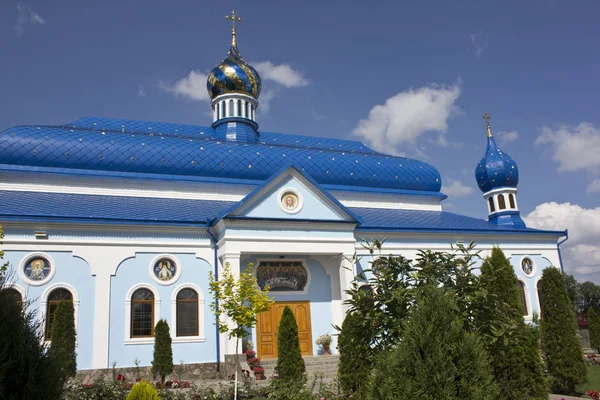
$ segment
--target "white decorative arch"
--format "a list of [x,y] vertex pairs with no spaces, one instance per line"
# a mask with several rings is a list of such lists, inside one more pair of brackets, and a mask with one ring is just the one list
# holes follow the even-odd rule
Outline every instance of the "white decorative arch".
[[[171,334],[173,343],[178,343],[205,342],[206,340],[204,323],[205,311],[204,309],[205,305],[205,301],[203,293],[199,287],[192,283],[182,283],[173,290],[171,298],[171,322],[170,326],[172,331]],[[182,336],[180,337],[176,336],[177,312],[177,296],[180,291],[187,288],[192,289],[196,291],[198,295],[198,336]]]
[[[33,252],[26,255],[21,261],[19,265],[18,272],[20,278],[29,285],[34,286],[41,286],[46,284],[53,279],[56,272],[56,265],[53,259],[49,254],[41,252]],[[24,270],[26,263],[36,257],[45,258],[50,265],[50,271],[47,277],[41,280],[32,280],[28,278],[25,274]]]
[[541,274],[536,278],[533,290],[535,294],[535,296],[537,300],[537,305],[538,313],[541,319],[541,314],[542,310],[541,309],[541,305],[537,288],[538,288],[538,284],[541,280],[542,278],[542,274]]
[[529,286],[527,283],[527,280],[518,279],[518,282],[522,283],[524,287],[525,294],[525,298],[527,311],[527,315],[523,316],[526,321],[532,321],[533,317],[533,306],[531,294]]
[[17,291],[20,294],[23,301],[24,302],[25,302],[27,298],[27,294],[25,290],[19,285],[15,283],[7,283],[3,286],[8,289],[13,289]]
[[154,296],[154,327],[160,319],[160,307],[161,301],[157,290],[152,285],[144,283],[140,283],[131,287],[128,291],[125,300],[125,310],[124,344],[154,344],[154,337],[148,338],[131,338],[130,334],[131,320],[131,299],[133,294],[136,290],[144,288],[150,290]]
[[[44,326],[44,333],[47,321],[46,319],[48,300],[50,293],[56,289],[65,289],[69,291],[73,298],[74,314],[76,337],[79,331],[78,326],[79,306],[80,302],[77,290],[71,285],[66,283],[55,283],[45,289],[40,298],[40,315],[42,319]],[[76,343],[78,342],[77,338]]]

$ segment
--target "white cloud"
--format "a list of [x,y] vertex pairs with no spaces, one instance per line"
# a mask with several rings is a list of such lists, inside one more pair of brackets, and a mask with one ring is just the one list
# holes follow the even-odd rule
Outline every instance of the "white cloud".
[[595,179],[589,184],[587,188],[587,192],[594,193],[600,193],[600,179],[596,178],[598,179]]
[[276,65],[269,61],[260,62],[250,63],[258,72],[263,82],[269,80],[277,83],[287,88],[299,87],[308,85],[309,81],[305,78],[302,75],[299,71],[295,70],[287,64]]
[[46,22],[39,14],[35,12],[25,4],[19,4],[16,6],[17,12],[17,20],[14,28],[16,32],[17,36],[21,36],[25,31],[25,27],[27,24],[38,25],[44,25]]
[[533,211],[524,218],[528,227],[552,230],[559,230],[568,229],[570,238],[563,246],[563,262],[566,273],[573,274],[580,280],[592,280],[600,284],[600,207],[587,209],[575,204],[550,202],[538,205]]
[[441,191],[449,196],[460,197],[467,196],[473,193],[475,191],[472,187],[464,185],[461,181],[453,181],[449,186],[444,185]]
[[[454,104],[461,93],[460,81],[454,85],[432,85],[415,89],[411,89],[401,92],[390,98],[382,105],[376,105],[370,111],[367,119],[360,120],[354,130],[354,134],[363,138],[375,149],[379,151],[391,152],[397,154],[401,151],[397,148],[402,144],[414,144],[419,136],[428,131],[438,131],[441,137],[448,129],[447,121],[454,114],[461,110]],[[438,142],[443,145],[445,142],[443,138],[438,138]]]
[[196,101],[205,101],[210,99],[206,85],[207,75],[197,70],[193,70],[186,76],[173,83],[169,83],[165,81],[161,80],[158,84],[160,88],[175,95],[187,98]]
[[519,137],[519,133],[516,131],[502,131],[497,134],[494,136],[498,136],[500,141],[501,145],[507,144],[507,143],[516,141]]
[[550,146],[552,153],[552,158],[559,163],[559,171],[574,171],[584,169],[593,172],[600,170],[600,141],[600,128],[595,128],[592,123],[583,122],[576,126],[564,125],[555,130],[548,127],[542,128],[542,132],[535,141],[535,144],[545,144]]
[[138,86],[138,97],[145,97],[146,95],[145,89],[143,85],[139,85],[141,86]]
[[488,46],[488,36],[482,31],[478,31],[471,34],[470,37],[471,43],[475,52],[476,57],[479,58],[483,52]]

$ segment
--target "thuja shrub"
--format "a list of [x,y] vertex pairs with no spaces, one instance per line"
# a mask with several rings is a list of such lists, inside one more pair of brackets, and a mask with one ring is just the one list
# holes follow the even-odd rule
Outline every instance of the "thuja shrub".
[[61,301],[58,305],[55,312],[51,335],[52,340],[50,349],[50,353],[61,365],[61,371],[66,378],[75,376],[77,370],[76,357],[76,337],[74,317],[74,306],[72,301]]
[[453,297],[445,295],[443,288],[437,288],[432,284],[422,288],[412,314],[403,326],[403,340],[393,348],[379,355],[371,387],[371,399],[423,400],[496,400],[497,390],[489,363],[488,357],[478,333],[466,330]]
[[600,316],[595,312],[593,308],[590,308],[587,314],[588,324],[590,343],[590,347],[600,353]]
[[542,291],[541,336],[542,350],[545,356],[548,372],[552,379],[552,388],[555,393],[574,394],[576,384],[583,383],[586,379],[586,366],[580,342],[577,335],[578,331],[577,323],[574,311],[565,291],[563,275],[559,269],[552,267],[544,269],[541,284]]
[[304,379],[305,365],[304,361],[302,357],[299,342],[297,322],[291,309],[287,305],[284,309],[278,330],[278,356],[276,369],[279,376],[278,380],[290,382],[299,382]]
[[172,340],[170,336],[169,327],[166,321],[161,319],[156,325],[154,332],[155,339],[154,348],[154,355],[152,363],[152,373],[159,376],[161,380],[161,384],[165,384],[165,377],[174,371],[172,347]]
[[363,340],[363,334],[358,314],[349,312],[345,317],[338,339],[338,348],[340,355],[338,370],[339,383],[344,393],[355,393],[364,394],[365,390],[368,384],[371,367],[370,363],[366,362],[365,357],[369,350],[367,341]]
[[152,385],[144,381],[140,381],[134,385],[131,391],[125,400],[161,400],[157,392]]

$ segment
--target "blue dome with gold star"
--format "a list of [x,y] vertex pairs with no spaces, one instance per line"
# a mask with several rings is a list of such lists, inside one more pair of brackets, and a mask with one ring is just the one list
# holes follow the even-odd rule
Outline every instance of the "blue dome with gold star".
[[232,93],[239,93],[249,95],[258,100],[261,90],[261,80],[259,74],[251,65],[244,61],[236,45],[232,44],[226,58],[212,70],[207,79],[207,88],[211,99],[223,94]]
[[477,165],[475,174],[478,185],[481,191],[485,193],[497,188],[504,187],[517,187],[519,180],[518,168],[516,163],[510,156],[499,149],[491,133],[488,128],[488,136],[487,149],[484,156]]

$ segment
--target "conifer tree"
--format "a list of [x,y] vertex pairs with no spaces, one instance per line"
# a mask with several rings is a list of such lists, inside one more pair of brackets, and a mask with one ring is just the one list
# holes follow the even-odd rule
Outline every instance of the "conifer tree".
[[66,378],[75,376],[77,370],[76,357],[76,336],[74,316],[74,306],[72,301],[61,301],[58,305],[55,311],[51,334],[52,341],[51,342],[50,353],[54,358],[58,359],[61,365],[61,370]]
[[172,340],[170,336],[169,326],[167,322],[161,319],[156,325],[154,332],[155,341],[154,346],[154,353],[152,365],[152,373],[159,376],[162,384],[164,384],[166,376],[170,374],[174,370],[172,348]]
[[345,394],[354,393],[363,394],[368,384],[368,380],[371,369],[371,365],[365,361],[365,357],[369,350],[369,343],[363,339],[363,333],[361,329],[360,319],[357,313],[348,313],[345,318],[338,338],[338,346],[340,357],[338,367],[338,373],[341,387]]
[[487,295],[481,299],[482,303],[476,309],[476,324],[479,328],[480,333],[485,336],[485,346],[490,358],[490,362],[495,379],[503,398],[518,399],[524,398],[531,399],[547,399],[550,391],[547,380],[545,379],[537,341],[537,328],[526,325],[523,318],[523,305],[521,304],[517,278],[511,265],[500,248],[494,248],[490,257],[486,258],[481,268],[480,282],[481,288]]
[[586,368],[582,349],[577,334],[577,323],[573,308],[568,299],[565,289],[563,275],[559,269],[551,267],[544,270],[541,282],[543,297],[543,302],[541,318],[541,336],[542,350],[545,356],[548,372],[552,379],[552,389],[558,393],[571,394],[575,393],[575,385],[584,382],[586,378]]
[[455,299],[445,293],[443,288],[437,288],[431,284],[422,288],[413,312],[403,326],[403,340],[393,349],[383,354],[376,366],[371,390],[373,399],[422,400],[492,400],[497,398],[497,391],[486,352],[477,332],[470,332],[466,329],[458,310]]
[[590,308],[587,314],[589,335],[590,343],[590,347],[596,351],[596,352],[600,352],[600,316],[595,312],[593,308]]
[[297,323],[294,314],[287,305],[284,309],[278,329],[278,356],[276,369],[279,376],[278,380],[282,382],[302,382],[304,378],[305,366],[301,353],[299,341]]

